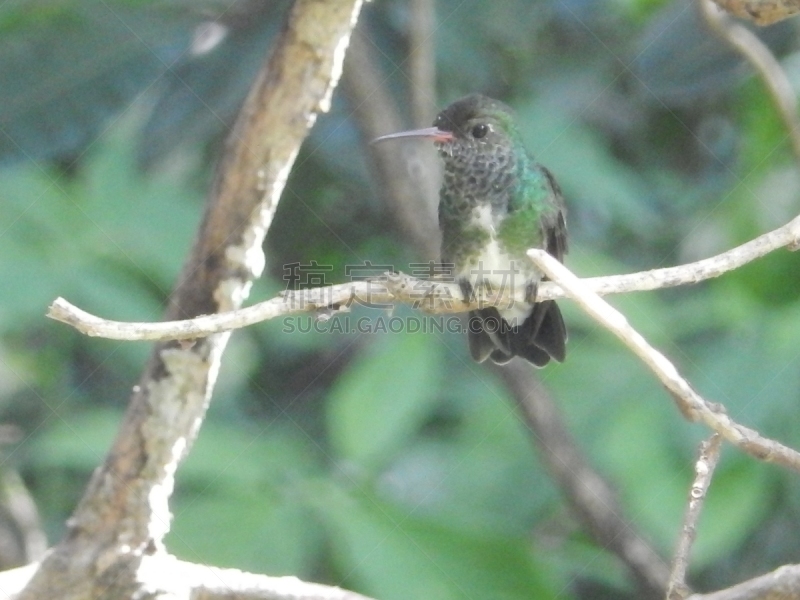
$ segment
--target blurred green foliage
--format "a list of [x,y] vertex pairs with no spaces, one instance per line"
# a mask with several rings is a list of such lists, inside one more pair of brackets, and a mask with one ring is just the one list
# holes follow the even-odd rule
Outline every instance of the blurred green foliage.
[[[502,385],[469,359],[463,337],[449,332],[357,335],[326,324],[323,332],[301,333],[298,321],[267,323],[233,335],[206,424],[178,476],[168,548],[186,559],[274,574],[292,574],[354,588],[383,600],[473,598],[636,597],[624,568],[580,531],[533,449],[529,435]],[[150,347],[87,338],[43,318],[48,303],[59,294],[94,313],[118,319],[156,320],[190,245],[220,142],[289,3],[146,1],[4,2],[0,10],[0,394],[4,422],[18,426],[22,440],[3,449],[5,467],[20,469],[39,505],[50,540],[54,540],[115,433],[124,405]],[[702,29],[691,2],[611,1],[439,0],[436,51],[441,105],[469,91],[484,91],[514,105],[528,147],[560,180],[570,208],[571,269],[586,276],[658,267],[709,256],[780,224],[798,212],[800,180],[783,130],[763,87],[728,49]],[[796,255],[780,251],[733,274],[690,288],[612,298],[633,324],[676,362],[701,393],[726,405],[734,418],[797,447],[800,376],[800,263]],[[539,372],[591,462],[614,483],[632,520],[666,557],[676,541],[698,441],[707,432],[682,420],[664,391],[631,355],[568,302],[562,302],[571,334],[567,362]],[[270,271],[252,293],[256,301],[283,289],[289,263],[333,265],[326,282],[345,281],[345,265],[382,264],[404,270],[418,257],[393,227],[359,144],[351,102],[338,90],[332,113],[320,119],[299,157],[266,243]],[[728,584],[795,559],[800,548],[800,487],[792,475],[727,449],[711,488],[692,561],[694,581],[700,589]],[[381,0],[366,6],[362,21],[399,104],[406,107],[407,1]],[[792,23],[759,32],[799,81]],[[376,309],[359,308],[351,319],[388,317]],[[400,308],[394,316],[423,318]]]

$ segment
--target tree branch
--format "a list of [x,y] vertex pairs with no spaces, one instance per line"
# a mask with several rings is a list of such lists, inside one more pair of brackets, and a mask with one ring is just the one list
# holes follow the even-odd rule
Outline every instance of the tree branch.
[[717,5],[738,17],[751,20],[762,26],[769,25],[792,16],[800,12],[800,0],[713,0]]
[[[515,399],[548,468],[583,525],[599,544],[618,555],[627,566],[643,591],[654,597],[662,596],[669,571],[664,562],[624,517],[609,485],[593,470],[564,426],[559,411],[534,374],[520,365],[511,364],[494,370],[502,377]],[[368,154],[372,159],[379,185],[407,240],[428,259],[438,258],[440,238],[432,208],[436,198],[432,168],[435,159],[432,147],[408,144],[369,147]],[[288,298],[300,305],[310,300],[314,303],[310,310],[323,309],[328,316],[330,306],[348,307],[363,300],[386,305],[403,300],[431,312],[466,311],[471,305],[462,301],[462,293],[458,285],[420,280],[399,275],[382,282],[364,282],[289,294]],[[346,67],[344,85],[355,109],[365,144],[382,134],[403,129],[396,104],[386,88],[386,81],[373,64],[363,34],[355,36]],[[412,102],[417,126],[433,121],[425,115],[425,102],[433,103],[435,74],[420,63],[414,66],[412,58]],[[432,0],[414,0],[411,49],[419,49],[418,60],[427,53],[433,61],[432,37],[427,38],[422,49],[416,41],[425,38],[425,29],[433,25],[429,12],[433,4]],[[560,293],[559,288],[545,283],[543,293]],[[337,303],[328,302],[336,297]]]
[[[713,31],[747,60],[756,71],[764,83],[775,105],[787,131],[796,160],[800,164],[800,121],[797,114],[797,99],[792,85],[783,69],[768,47],[750,30],[731,19],[712,4],[711,0],[698,0],[701,13]],[[747,2],[734,1],[714,0],[719,4],[747,4]],[[800,0],[795,0],[792,4],[795,12],[800,11]],[[769,5],[789,4],[770,0]],[[768,3],[760,2],[763,7]]]
[[[461,312],[480,305],[462,302],[458,286],[444,282],[423,281],[400,275],[383,282],[359,282],[327,288],[290,293],[249,308],[193,320],[154,324],[132,324],[108,322],[79,311],[61,299],[54,302],[49,316],[71,323],[86,333],[125,339],[188,339],[208,336],[271,318],[303,312],[346,308],[364,300],[376,303],[404,302],[421,305],[430,312]],[[576,512],[598,542],[616,552],[646,586],[663,586],[665,569],[659,558],[629,527],[616,509],[610,487],[583,462],[582,477],[567,477],[555,467],[550,468]],[[800,238],[800,225],[797,218],[787,225],[721,255],[688,265],[629,275],[587,279],[582,282],[598,294],[649,290],[698,282],[727,272],[783,246],[796,247]],[[348,87],[361,114],[372,114],[359,120],[380,125],[383,118],[375,109],[381,102],[368,103],[383,87],[380,77],[373,79],[373,88],[363,87],[364,80],[358,76],[363,70],[353,68],[355,85]],[[564,297],[565,293],[557,284],[544,282],[539,291],[539,300]],[[428,248],[434,247],[430,233],[421,235],[414,225],[425,220],[407,219],[412,238],[419,244],[421,239]],[[535,418],[533,411],[527,417],[535,430],[534,440],[548,427],[544,420]],[[418,209],[419,199],[412,194],[402,209],[410,216]],[[508,369],[507,382],[512,389],[527,378]],[[499,294],[496,298],[488,297],[482,304],[507,301],[512,296]],[[179,311],[180,315],[214,312],[201,307],[198,311]],[[372,138],[386,131],[371,133],[365,128],[365,137]],[[546,460],[554,459],[557,454],[544,452]],[[567,439],[565,453],[569,456],[571,440]],[[573,443],[571,450],[582,459]],[[265,229],[272,215],[268,210]],[[363,88],[352,92],[360,82]],[[729,422],[735,428],[747,429]],[[259,180],[257,188],[266,184]],[[434,256],[430,249],[425,256]],[[390,164],[393,156],[384,162]],[[762,449],[756,444],[754,451]]]
[[697,523],[714,471],[719,460],[721,447],[721,436],[715,432],[708,440],[701,442],[699,456],[695,466],[695,479],[690,489],[689,500],[684,518],[682,532],[679,538],[670,576],[667,594],[667,600],[683,600],[690,592],[686,582],[686,573],[688,568],[690,552],[696,536]]
[[[304,582],[294,577],[275,577],[181,561],[170,555],[160,554],[143,557],[138,574],[144,588],[150,590],[159,590],[170,597],[197,600],[371,600],[364,596],[335,587]],[[33,564],[0,573],[0,600],[11,600],[24,586],[33,574],[37,565]]]
[[[557,408],[531,372],[514,365],[497,370],[518,402],[535,442],[559,485],[581,521],[598,543],[616,553],[629,568],[641,588],[659,597],[665,588],[668,574],[666,565],[626,520],[607,483],[590,466],[564,427]],[[409,144],[369,146],[366,154],[371,158],[381,191],[405,238],[428,260],[439,257],[439,232],[435,226],[434,153],[430,145]],[[405,302],[432,313],[463,312],[474,306],[462,301],[461,289],[453,283],[420,280],[403,275],[388,277],[385,282],[360,282],[316,290],[299,291],[272,301],[284,307],[290,301],[290,310],[313,311],[322,310],[327,317],[332,306],[346,309],[354,304],[367,303],[388,306],[396,302]],[[387,90],[386,80],[373,63],[365,34],[359,31],[354,37],[345,70],[344,85],[355,111],[365,144],[383,134],[400,130],[404,127],[396,103]],[[412,95],[416,125],[432,122],[424,113],[424,102],[433,102],[435,73],[423,72],[424,66],[411,63]],[[417,0],[413,6],[412,48],[419,48],[417,40],[425,38],[424,29],[433,25],[424,13],[432,8],[430,0]],[[559,288],[545,282],[540,289],[540,297],[564,297]],[[419,54],[434,54],[429,38]],[[269,310],[281,310],[274,305]]]
[[[261,274],[265,261],[261,247],[288,175],[301,144],[319,111],[328,109],[351,32],[362,0],[296,0],[274,47],[256,79],[231,131],[216,172],[205,215],[193,248],[171,299],[167,317],[173,319],[236,309],[248,295],[253,279]],[[174,343],[157,345],[133,395],[116,440],[103,465],[96,471],[80,503],[68,523],[66,536],[47,556],[19,598],[27,600],[52,598],[56,589],[60,599],[130,598],[142,591],[136,575],[144,556],[163,552],[162,540],[170,525],[169,501],[178,464],[189,450],[204,417],[229,334],[220,333],[183,347]]]
[[758,432],[734,422],[726,413],[722,405],[709,403],[696,393],[687,381],[681,377],[674,365],[662,354],[655,349],[629,324],[624,316],[592,291],[556,259],[543,250],[531,249],[528,254],[535,264],[553,281],[557,283],[578,303],[581,308],[615,335],[651,369],[671,393],[678,407],[686,419],[693,422],[702,422],[741,450],[763,461],[776,463],[800,472],[800,453],[775,441],[764,437]]
[[[357,304],[387,307],[395,303],[406,303],[434,314],[446,314],[464,312],[485,306],[524,300],[524,286],[509,286],[471,302],[464,302],[459,285],[454,282],[417,279],[403,274],[387,275],[384,280],[360,281],[321,288],[293,291],[246,308],[187,320],[155,323],[129,323],[106,320],[86,313],[59,297],[49,308],[48,317],[69,324],[87,335],[124,340],[175,340],[199,338],[280,317],[332,308],[336,310],[345,309]],[[794,249],[800,240],[800,216],[785,225],[737,247],[710,258],[679,266],[623,275],[581,279],[581,287],[596,294],[603,295],[652,290],[695,283],[722,275],[782,247]],[[567,295],[558,283],[542,281],[537,292],[537,301],[563,298]]]

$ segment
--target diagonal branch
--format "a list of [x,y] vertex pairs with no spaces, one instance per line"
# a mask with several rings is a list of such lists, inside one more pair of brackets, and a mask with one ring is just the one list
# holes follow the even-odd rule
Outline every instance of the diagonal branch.
[[[768,47],[751,31],[724,14],[708,0],[698,0],[700,12],[712,30],[748,61],[763,81],[783,122],[792,146],[796,161],[800,162],[800,121],[797,114],[797,98],[792,85],[786,73]],[[793,12],[800,12],[800,1],[794,0]],[[719,4],[741,4],[741,1],[737,2],[714,0]],[[766,8],[767,3],[762,0],[761,7]],[[770,0],[773,9],[776,4],[775,0]]]
[[[332,307],[337,310],[359,304],[386,307],[394,303],[406,303],[434,314],[447,314],[463,312],[484,306],[523,300],[524,291],[511,285],[471,302],[464,302],[459,285],[451,281],[423,280],[400,274],[387,276],[382,280],[360,281],[326,287],[291,292],[243,309],[179,321],[155,323],[127,323],[102,319],[78,309],[62,298],[55,299],[47,316],[72,326],[88,335],[124,340],[168,340],[200,338],[283,316],[312,312]],[[783,247],[794,249],[800,241],[800,216],[785,225],[744,244],[710,258],[679,266],[623,275],[581,279],[582,288],[601,295],[645,291],[696,283],[719,276]],[[567,295],[557,282],[542,282],[537,292],[537,301],[563,298]]]
[[[516,364],[498,370],[514,397],[530,431],[530,437],[538,447],[554,478],[583,525],[598,543],[620,557],[647,596],[658,597],[665,590],[668,573],[665,563],[626,519],[609,485],[593,469],[567,431],[558,409],[531,372]],[[435,195],[431,147],[408,144],[400,148],[390,145],[369,147],[368,151],[380,189],[385,192],[389,208],[410,244],[426,259],[438,257],[440,241],[433,210]],[[310,310],[322,309],[324,316],[330,316],[330,307],[347,307],[365,301],[385,306],[400,300],[433,312],[468,310],[469,305],[461,301],[462,294],[458,286],[444,282],[424,281],[398,275],[387,277],[385,282],[359,282],[323,289],[289,294],[286,298],[299,308],[311,300]],[[362,33],[355,36],[345,71],[344,86],[354,107],[365,143],[385,133],[402,129],[399,112],[386,86],[386,81],[373,62]],[[432,121],[431,115],[425,116],[426,106],[433,103],[435,90],[432,37],[428,30],[433,27],[433,0],[413,0],[411,76],[411,93],[415,124],[419,126]],[[551,286],[548,291],[558,293],[561,289]]]
[[[295,0],[274,47],[258,75],[232,129],[216,172],[205,215],[190,255],[171,298],[167,318],[174,319],[236,309],[247,298],[253,279],[261,275],[265,261],[261,246],[298,150],[319,111],[327,110],[341,70],[344,53],[362,0]],[[67,526],[66,537],[51,551],[19,598],[29,600],[58,596],[63,599],[122,598],[142,595],[137,573],[144,556],[163,553],[162,541],[171,524],[168,501],[173,489],[175,471],[193,442],[206,411],[229,334],[221,332],[184,347],[171,343],[157,345],[146,369],[134,390],[125,418],[105,462],[96,472]]]
[[668,359],[649,344],[628,322],[624,316],[592,291],[556,259],[543,250],[531,249],[528,254],[535,264],[553,281],[559,284],[581,308],[615,335],[650,368],[670,392],[678,407],[686,419],[693,422],[700,421],[721,435],[732,444],[747,453],[761,460],[776,463],[800,472],[800,453],[773,440],[764,437],[758,432],[735,422],[726,414],[723,406],[707,402],[680,375],[675,367]]

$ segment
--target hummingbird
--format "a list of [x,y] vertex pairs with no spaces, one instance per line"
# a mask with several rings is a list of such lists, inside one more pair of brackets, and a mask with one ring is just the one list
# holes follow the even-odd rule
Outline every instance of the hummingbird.
[[377,138],[374,142],[400,138],[427,138],[433,141],[444,164],[438,209],[439,227],[442,233],[441,262],[450,268],[466,300],[474,299],[477,289],[513,291],[513,286],[523,286],[525,302],[508,306],[483,308],[469,312],[468,333],[470,353],[478,363],[488,359],[503,365],[518,356],[541,368],[553,359],[561,363],[565,357],[566,330],[560,310],[554,301],[535,302],[537,286],[544,276],[525,255],[528,248],[542,248],[562,262],[567,249],[566,210],[560,188],[554,177],[546,168],[532,160],[525,148],[511,108],[503,103],[480,94],[471,94],[452,103],[438,114],[432,127],[390,134]]

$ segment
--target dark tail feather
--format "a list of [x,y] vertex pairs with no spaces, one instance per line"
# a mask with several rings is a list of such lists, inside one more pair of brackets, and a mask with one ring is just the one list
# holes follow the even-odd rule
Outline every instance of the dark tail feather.
[[489,358],[497,364],[505,364],[515,356],[519,356],[539,367],[545,366],[551,359],[561,362],[565,359],[566,328],[558,306],[553,300],[535,304],[531,313],[521,326],[511,328],[502,318],[496,308],[489,308],[470,312],[468,337],[471,355],[479,363]]
[[531,322],[531,327],[528,331],[527,343],[525,336],[525,323],[522,327],[523,331],[521,336],[517,336],[517,340],[523,343],[525,348],[534,347],[545,351],[551,358],[558,362],[565,361],[567,335],[566,328],[559,308],[555,301],[547,301],[536,304],[533,312],[526,322]]
[[492,324],[500,322],[500,316],[496,309],[491,308],[482,310],[470,311],[468,321],[468,337],[470,352],[473,359],[480,363],[485,361],[498,347],[498,343],[493,339],[489,332],[493,330]]

